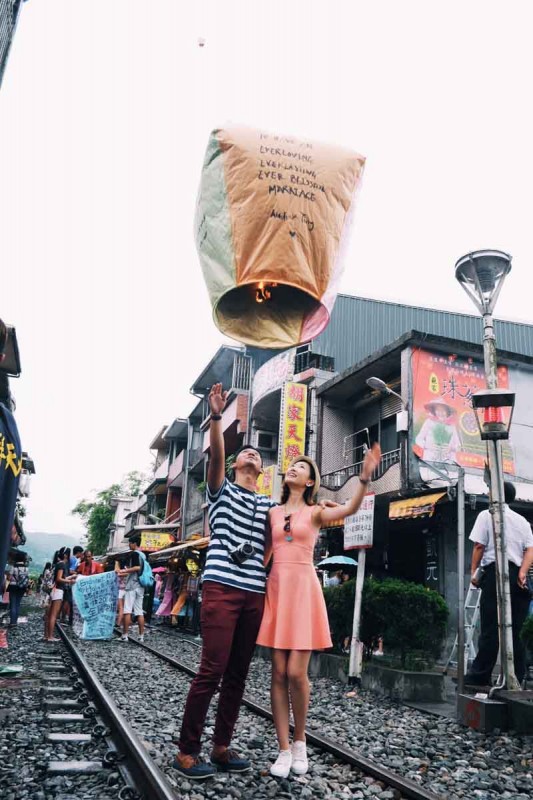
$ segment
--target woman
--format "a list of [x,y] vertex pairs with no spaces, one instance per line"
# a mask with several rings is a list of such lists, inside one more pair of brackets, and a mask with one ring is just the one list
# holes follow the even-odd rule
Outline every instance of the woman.
[[[280,751],[277,759],[270,771],[275,777],[287,777],[291,769],[295,774],[306,774],[308,767],[305,739],[305,730],[309,701],[308,665],[312,651],[332,647],[324,596],[313,563],[313,552],[320,528],[335,520],[344,518],[356,512],[363,499],[373,472],[379,463],[381,453],[379,445],[375,444],[365,455],[360,478],[352,498],[342,506],[324,508],[314,502],[319,487],[320,477],[316,464],[309,458],[301,456],[291,462],[285,475],[280,506],[270,510],[271,540],[265,549],[265,565],[273,551],[273,566],[267,584],[264,615],[257,640],[258,644],[272,648],[272,671],[271,694],[272,709]],[[294,718],[294,741],[291,749],[289,743],[289,721],[290,703]]]
[[70,548],[63,547],[54,555],[54,586],[51,593],[51,602],[45,620],[45,641],[52,642],[59,641],[54,636],[55,625],[64,602],[65,595],[71,587],[77,576],[70,576]]
[[42,608],[46,608],[53,585],[53,575],[52,564],[51,562],[47,562],[40,577],[40,599],[39,603]]

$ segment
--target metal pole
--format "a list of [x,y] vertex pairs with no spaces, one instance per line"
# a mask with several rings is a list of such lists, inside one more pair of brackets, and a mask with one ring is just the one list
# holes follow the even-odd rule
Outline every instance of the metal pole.
[[349,684],[361,686],[362,663],[363,645],[359,638],[360,636],[360,626],[363,588],[365,575],[366,549],[359,549],[357,558],[358,562],[355,592],[353,624],[350,648],[349,671]]
[[465,591],[465,476],[464,470],[460,468],[458,473],[457,486],[457,512],[458,516],[457,529],[457,540],[458,600],[457,643],[457,691],[460,696],[464,691],[465,661],[465,640],[464,617]]
[[[495,566],[497,593],[501,673],[496,689],[520,689],[514,670],[514,658],[512,632],[512,617],[509,576],[505,533],[504,512],[503,470],[501,454],[501,442],[492,440],[488,442],[489,464],[491,484],[490,509],[492,518],[495,553]],[[484,329],[483,345],[485,370],[488,390],[497,388],[497,359],[493,320],[491,313],[485,313],[483,317]]]

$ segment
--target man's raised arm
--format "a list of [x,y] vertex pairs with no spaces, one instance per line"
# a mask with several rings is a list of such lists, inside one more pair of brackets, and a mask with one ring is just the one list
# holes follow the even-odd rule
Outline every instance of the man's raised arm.
[[219,490],[224,480],[225,474],[225,448],[222,429],[221,416],[226,403],[227,393],[222,391],[222,384],[218,383],[212,386],[208,399],[211,413],[210,422],[210,457],[208,466],[207,481],[210,492],[215,493]]

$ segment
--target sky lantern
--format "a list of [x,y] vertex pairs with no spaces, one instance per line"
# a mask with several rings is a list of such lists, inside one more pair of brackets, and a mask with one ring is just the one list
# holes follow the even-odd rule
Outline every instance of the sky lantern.
[[364,157],[346,149],[288,136],[280,136],[244,127],[232,126],[211,132],[203,165],[195,225],[197,247],[213,310],[214,321],[222,333],[245,344],[266,348],[287,348],[314,339],[327,326],[337,293],[343,254],[356,194],[364,168]]

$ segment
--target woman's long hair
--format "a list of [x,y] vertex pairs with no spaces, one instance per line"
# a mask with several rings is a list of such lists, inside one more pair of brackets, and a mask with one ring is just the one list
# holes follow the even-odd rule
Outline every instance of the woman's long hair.
[[[308,464],[310,472],[310,479],[313,480],[313,485],[306,487],[303,494],[303,498],[306,505],[312,506],[316,504],[313,499],[316,493],[316,473],[314,467],[306,460],[302,459],[302,462]],[[282,491],[280,503],[282,505],[288,501],[290,494],[290,489],[284,480],[282,487]]]

